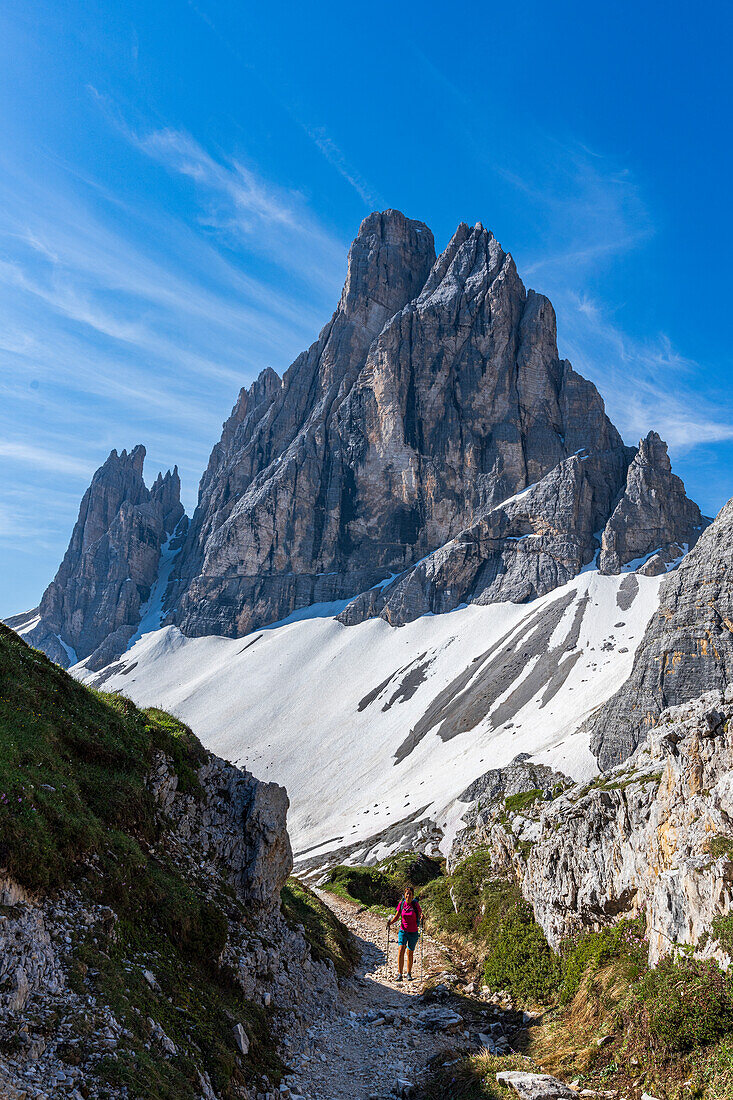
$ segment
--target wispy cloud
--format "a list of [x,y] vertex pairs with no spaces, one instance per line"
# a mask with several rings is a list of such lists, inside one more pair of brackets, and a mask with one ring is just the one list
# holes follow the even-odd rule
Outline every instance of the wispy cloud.
[[328,162],[356,192],[370,210],[381,209],[388,205],[384,200],[348,161],[343,152],[323,127],[313,127],[303,123],[303,128],[307,134]]
[[170,127],[147,128],[131,126],[111,101],[90,84],[88,90],[113,125],[135,148],[173,174],[185,177],[193,183],[201,205],[199,223],[218,235],[225,244],[245,246],[250,250],[267,258],[311,284],[315,283],[332,291],[335,280],[341,280],[345,271],[345,241],[332,234],[313,213],[300,192],[280,187],[267,180],[239,156],[208,150],[188,132]]
[[274,187],[241,158],[208,151],[189,134],[167,127],[128,129],[115,120],[115,132],[124,139],[123,154],[129,160],[131,146],[139,156],[139,171],[160,177],[154,187],[110,194],[100,182],[54,163],[49,173],[3,162],[0,181],[0,462],[0,546],[33,545],[49,568],[31,582],[20,568],[24,593],[47,582],[61,557],[86,483],[112,447],[147,444],[147,477],[178,462],[189,511],[208,454],[239,390],[267,365],[282,371],[315,337],[336,303],[345,271],[345,247],[313,213],[301,194]]
[[520,170],[507,166],[500,166],[495,170],[521,195],[533,217],[541,221],[545,248],[526,258],[522,268],[525,278],[561,277],[580,293],[586,276],[597,272],[607,261],[639,247],[654,235],[654,221],[632,172],[615,158],[598,153],[577,142],[562,142],[546,137],[542,143],[542,157],[538,164],[531,162]]
[[558,347],[578,371],[595,382],[604,398],[610,416],[629,443],[635,443],[652,428],[659,432],[677,455],[708,444],[733,440],[733,401],[722,400],[709,386],[710,371],[674,346],[667,333],[635,335],[624,325],[624,304],[602,299],[597,290],[603,274],[615,263],[643,248],[656,232],[654,218],[631,171],[617,160],[578,143],[564,143],[547,138],[540,164],[526,164],[521,173],[502,166],[496,171],[526,198],[535,218],[541,219],[545,247],[516,257],[523,280],[550,297],[558,317]]
[[559,319],[558,340],[561,353],[569,357],[577,370],[594,381],[604,397],[609,414],[628,442],[634,443],[652,428],[658,431],[678,455],[697,446],[733,440],[733,402],[709,391],[705,379],[708,373],[695,361],[676,350],[666,334],[644,339],[632,337],[620,327],[602,304],[586,295],[560,290],[554,299]]
[[18,463],[42,470],[50,470],[82,477],[89,475],[91,471],[89,465],[72,455],[68,455],[23,442],[0,439],[0,457],[12,463]]

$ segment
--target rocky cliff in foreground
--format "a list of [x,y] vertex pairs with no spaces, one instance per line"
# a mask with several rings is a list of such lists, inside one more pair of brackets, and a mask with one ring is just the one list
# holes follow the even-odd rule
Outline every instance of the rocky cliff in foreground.
[[[663,712],[646,742],[624,763],[590,783],[573,785],[553,775],[545,782],[518,760],[513,766],[518,796],[486,798],[481,806],[481,793],[469,790],[466,797],[475,800],[464,819],[467,828],[457,836],[451,858],[453,865],[478,846],[490,850],[495,868],[511,867],[551,946],[555,947],[579,932],[598,929],[623,918],[644,917],[652,966],[678,946],[691,946],[699,954],[729,964],[728,937],[719,938],[733,903],[733,689],[724,692],[712,692]],[[549,791],[551,781],[558,784],[554,792]]]
[[312,1014],[327,1015],[337,996],[336,972],[329,958],[313,956],[301,926],[285,920],[279,897],[292,863],[285,818],[288,803],[285,791],[206,753],[188,729],[161,711],[140,711],[121,696],[105,697],[88,691],[2,626],[0,630],[0,947],[0,1094],[11,1098],[32,1097],[42,1100],[154,1097],[158,1100],[231,1100],[275,1096],[283,1065],[277,1052],[281,1042],[302,1032]]
[[180,500],[180,481],[177,468],[159,475],[150,490],[143,480],[144,447],[140,444],[130,452],[113,450],[97,472],[83,498],[67,551],[56,575],[44,593],[38,608],[8,620],[8,624],[63,667],[89,657],[99,668],[124,650],[136,629],[158,575],[162,548],[185,515]]

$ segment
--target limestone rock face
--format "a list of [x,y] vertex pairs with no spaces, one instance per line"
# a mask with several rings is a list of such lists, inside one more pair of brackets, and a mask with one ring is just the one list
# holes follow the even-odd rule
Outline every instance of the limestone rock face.
[[[551,946],[558,948],[564,938],[641,914],[645,916],[651,966],[679,945],[693,945],[699,955],[716,958],[726,965],[731,962],[715,938],[714,919],[728,915],[733,906],[733,689],[727,688],[666,710],[647,739],[624,764],[584,785],[561,780],[550,801],[539,797],[530,804],[511,807],[502,794],[512,777],[493,776],[485,796],[476,788],[465,793],[481,803],[478,814],[474,803],[463,820],[467,828],[457,836],[449,861],[454,865],[478,843],[490,850],[493,869],[513,872]],[[515,762],[502,772],[521,774],[522,762]]]
[[[367,217],[350,251],[348,277],[337,312],[312,347],[295,361],[282,380],[269,370],[240,398],[212,456],[170,598],[176,624],[189,634],[241,634],[313,602],[341,599],[365,590],[457,539],[438,564],[444,579],[418,577],[420,599],[398,598],[399,610],[370,596],[347,614],[346,621],[381,612],[397,623],[432,606],[451,607],[470,592],[486,599],[528,599],[575,574],[596,549],[592,533],[602,528],[623,485],[631,456],[605,414],[598,391],[558,358],[554,310],[547,299],[523,287],[512,259],[482,225],[460,225],[443,254],[435,260],[430,230],[393,211]],[[504,503],[558,468],[557,480],[534,492],[537,524]],[[528,533],[538,537],[531,554],[518,556],[512,541]],[[561,528],[568,517],[575,526],[570,534]]]
[[273,783],[260,782],[253,775],[212,755],[198,768],[197,777],[205,796],[202,800],[185,796],[178,791],[177,775],[163,754],[159,752],[151,776],[150,785],[175,833],[177,843],[188,852],[206,853],[205,859],[212,875],[224,875],[238,895],[248,902],[268,909],[279,908],[281,890],[292,870],[293,860],[286,824],[289,803],[285,789]]
[[619,447],[600,453],[575,455],[561,462],[535,485],[485,512],[480,519],[389,584],[362,594],[341,613],[340,620],[349,625],[378,614],[394,625],[401,625],[423,614],[446,612],[468,601],[483,604],[506,600],[519,603],[534,599],[571,580],[592,557],[598,544],[594,534],[616,495],[626,472],[625,448]]
[[499,818],[507,813],[506,799],[523,794],[536,797],[538,805],[564,789],[573,786],[573,782],[567,776],[544,765],[532,762],[527,753],[519,754],[508,766],[490,770],[473,782],[462,794],[459,800],[468,804],[466,812],[461,819],[462,827],[455,837],[449,854],[447,870],[451,874],[457,864],[477,847],[490,844],[494,827]]
[[733,838],[729,832],[733,807],[733,736],[728,729],[733,711],[728,693],[713,692],[665,712],[647,742],[629,760],[590,788],[575,788],[544,808],[541,835],[529,854],[521,887],[553,945],[578,928],[597,927],[623,916],[645,913],[652,966],[677,944],[694,944],[702,954],[729,961],[711,933],[714,918],[727,915],[733,904]]
[[622,565],[657,551],[651,573],[665,571],[661,566],[682,556],[697,540],[701,531],[706,524],[697,506],[687,498],[682,481],[672,473],[666,445],[653,430],[642,442],[629,467],[625,488],[603,532],[599,566],[603,573],[618,573]]
[[661,585],[659,607],[651,619],[635,657],[631,676],[619,690],[590,720],[591,746],[601,767],[606,769],[624,760],[644,738],[666,707],[682,703],[707,690],[725,688],[733,679],[733,501],[729,501],[699,539],[695,547]]
[[141,610],[157,577],[161,547],[184,515],[180,499],[180,481],[177,468],[159,476],[149,491],[142,476],[145,448],[137,445],[130,453],[113,450],[104,465],[96,472],[82,502],[68,548],[57,573],[34,612],[8,620],[8,624],[23,634],[24,638],[64,667],[99,650],[98,668],[122,652],[138,624]]
[[348,526],[357,503],[354,476],[338,430],[338,411],[363,366],[370,346],[388,320],[421,290],[435,259],[433,236],[426,226],[392,210],[366,218],[350,250],[347,278],[337,310],[315,343],[297,358],[281,380],[273,370],[264,371],[248,392],[242,391],[202,480],[198,504],[180,561],[172,598],[179,609],[176,620],[188,634],[220,633],[234,636],[312,602],[337,598],[381,577],[380,562],[363,553],[356,561]]

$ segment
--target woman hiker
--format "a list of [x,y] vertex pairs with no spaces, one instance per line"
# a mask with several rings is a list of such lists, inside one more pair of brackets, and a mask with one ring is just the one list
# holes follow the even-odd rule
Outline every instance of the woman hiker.
[[422,910],[414,895],[414,891],[411,886],[407,886],[395,914],[387,923],[388,928],[400,918],[400,929],[398,937],[399,950],[398,955],[398,965],[399,973],[395,981],[401,982],[403,978],[403,973],[405,954],[407,955],[407,972],[406,977],[408,981],[412,981],[413,954],[419,940],[419,930],[423,917]]

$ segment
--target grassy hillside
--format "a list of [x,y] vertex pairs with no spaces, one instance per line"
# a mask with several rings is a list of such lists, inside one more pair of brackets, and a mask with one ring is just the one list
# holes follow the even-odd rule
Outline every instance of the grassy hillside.
[[354,938],[345,926],[306,884],[295,878],[290,878],[281,892],[282,912],[291,927],[301,926],[314,958],[320,961],[331,960],[339,977],[350,974],[359,960],[359,949]]
[[[245,1001],[231,977],[218,963],[231,918],[248,923],[252,917],[222,882],[198,882],[169,859],[161,840],[162,821],[144,781],[155,752],[161,749],[174,763],[181,789],[201,798],[195,770],[206,753],[189,729],[160,710],[141,711],[125,698],[90,691],[0,624],[0,866],[36,896],[52,896],[71,885],[85,903],[109,905],[118,918],[107,931],[78,929],[74,933],[72,990],[111,1007],[127,1035],[115,1054],[98,1065],[98,1076],[112,1085],[128,1085],[134,1097],[161,1100],[192,1100],[201,1093],[195,1066],[204,1066],[222,1093],[266,1075],[277,1082],[282,1069],[270,1036],[270,1013]],[[177,1048],[176,1056],[164,1058],[150,1040],[149,1016],[159,1023]],[[252,1043],[246,1059],[237,1054],[231,1022],[242,1021]],[[79,1018],[79,1038],[96,1025],[87,1013]],[[160,989],[153,990],[142,975],[147,967],[155,973]],[[69,1059],[78,1057],[76,1046],[68,1048]],[[49,1023],[53,1031],[64,1020]]]

